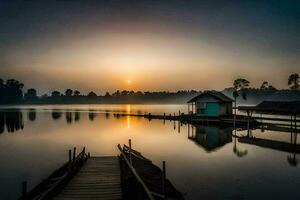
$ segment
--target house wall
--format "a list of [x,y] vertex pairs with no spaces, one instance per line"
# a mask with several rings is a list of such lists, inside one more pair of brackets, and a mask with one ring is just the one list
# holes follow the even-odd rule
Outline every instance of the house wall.
[[[199,101],[197,101],[196,104],[196,112],[198,116],[202,116],[213,117],[224,115],[228,115],[232,114],[232,103],[211,102]],[[206,104],[206,108],[203,110],[200,109],[200,104],[204,102]]]
[[197,102],[196,105],[197,111],[197,115],[200,116],[206,116],[210,117],[219,116],[220,112],[220,106],[219,102],[206,102],[206,108],[201,112],[202,111],[198,108],[201,106],[197,106],[201,103]]
[[[216,117],[218,116],[232,114],[232,105],[231,101],[230,103],[221,102],[219,99],[212,96],[206,95],[208,96],[203,96],[200,98],[196,100],[196,114],[199,116]],[[205,110],[201,109],[201,104],[202,106],[204,102],[206,104],[206,108],[204,109]]]
[[228,115],[232,114],[232,103],[221,103],[220,106],[220,113],[218,114],[223,115]]

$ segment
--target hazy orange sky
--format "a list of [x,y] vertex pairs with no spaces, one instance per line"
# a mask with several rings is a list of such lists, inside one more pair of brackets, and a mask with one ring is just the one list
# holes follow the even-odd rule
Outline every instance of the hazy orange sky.
[[234,79],[240,77],[246,78],[257,88],[265,79],[275,86],[281,88],[286,88],[288,75],[295,72],[300,73],[299,56],[300,44],[299,40],[300,30],[299,3],[292,1],[277,2],[272,4],[268,1],[255,1],[251,3],[210,1],[166,1],[135,1],[83,1],[46,3],[18,2],[3,2],[0,7],[1,26],[0,39],[0,77],[4,79],[11,78],[19,79],[28,87],[35,87],[42,93],[57,89],[62,91],[66,88],[78,89],[84,93],[92,90],[99,94],[109,91],[128,89],[144,91],[148,90],[211,89],[220,89],[231,86]]

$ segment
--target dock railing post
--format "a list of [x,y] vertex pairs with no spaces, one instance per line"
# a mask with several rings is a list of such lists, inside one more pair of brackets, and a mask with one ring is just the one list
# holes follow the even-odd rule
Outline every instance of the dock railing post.
[[68,152],[69,158],[68,164],[69,172],[71,171],[72,155],[72,151],[71,148]]
[[130,163],[132,166],[132,161],[131,148],[131,139],[129,139],[129,157]]
[[294,116],[294,121],[295,133],[297,133],[297,122],[296,113]]
[[26,199],[27,197],[27,181],[23,181],[22,184],[22,199]]
[[161,167],[163,167],[162,172],[162,192],[164,196],[165,200],[166,198],[166,163],[164,160],[162,163],[163,166]]
[[76,156],[76,147],[74,147],[73,150],[73,164],[74,164]]

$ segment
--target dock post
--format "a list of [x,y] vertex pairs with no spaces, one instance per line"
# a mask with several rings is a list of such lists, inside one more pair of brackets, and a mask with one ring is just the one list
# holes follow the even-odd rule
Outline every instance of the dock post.
[[88,158],[90,158],[90,152],[88,152]]
[[291,131],[293,131],[293,116],[291,114]]
[[73,164],[75,162],[76,154],[76,147],[74,147],[73,150]]
[[131,149],[131,139],[129,139],[129,154],[130,164],[132,164],[132,160]]
[[180,110],[179,109],[179,118],[181,114]]
[[297,118],[295,113],[294,119],[295,133],[297,133]]
[[26,199],[27,193],[27,181],[23,181],[22,184],[22,199]]
[[250,131],[249,128],[250,130],[250,114],[248,110],[247,112],[247,117],[248,115],[247,124],[247,132],[249,138]]
[[174,119],[174,130],[176,130],[176,121]]
[[163,167],[162,172],[162,192],[166,200],[166,163],[164,160],[162,163],[163,166],[161,167]]
[[68,163],[69,167],[68,165],[69,168],[69,171],[71,171],[71,167],[72,157],[72,150],[70,149],[68,153],[69,153],[69,159]]

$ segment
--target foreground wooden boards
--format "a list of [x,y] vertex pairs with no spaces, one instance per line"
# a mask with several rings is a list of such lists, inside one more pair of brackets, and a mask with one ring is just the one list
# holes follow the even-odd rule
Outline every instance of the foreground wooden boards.
[[122,199],[122,194],[120,176],[120,166],[118,157],[90,157],[87,161],[83,167],[67,185],[62,191],[59,195],[54,198],[56,200],[86,199],[92,199],[113,200]]

